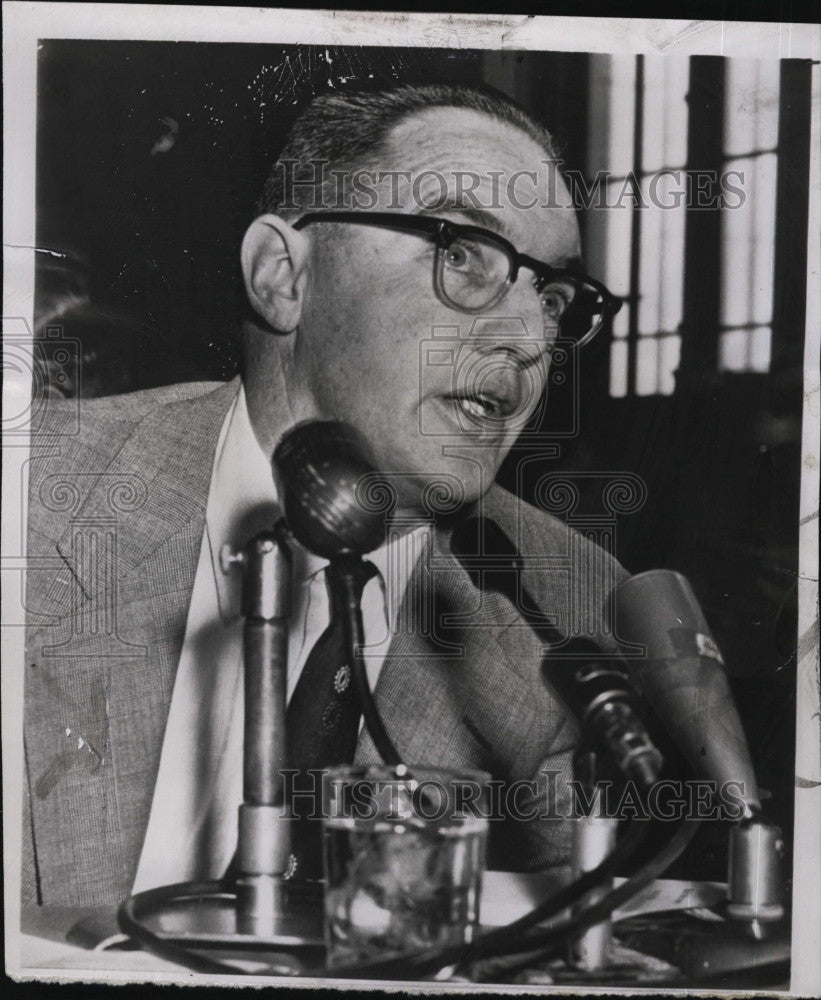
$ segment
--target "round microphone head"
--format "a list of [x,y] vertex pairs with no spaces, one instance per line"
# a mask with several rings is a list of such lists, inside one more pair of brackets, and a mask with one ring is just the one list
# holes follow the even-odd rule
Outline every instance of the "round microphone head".
[[279,497],[288,525],[295,538],[308,550],[329,559],[345,554],[369,553],[384,543],[386,532],[386,516],[392,508],[392,491],[384,476],[379,473],[365,439],[354,427],[339,421],[308,421],[297,425],[284,435],[274,451],[272,466]]

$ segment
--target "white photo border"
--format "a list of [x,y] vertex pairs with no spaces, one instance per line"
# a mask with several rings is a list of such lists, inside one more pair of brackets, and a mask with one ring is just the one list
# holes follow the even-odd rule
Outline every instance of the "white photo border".
[[[819,359],[821,348],[821,294],[819,290],[821,215],[821,158],[819,152],[821,93],[821,30],[818,25],[777,23],[447,14],[412,14],[153,5],[7,2],[3,4],[4,106],[4,337],[23,338],[32,328],[34,278],[36,69],[39,38],[201,41],[328,45],[394,45],[454,48],[686,54],[813,59],[812,134],[801,496],[795,811],[795,868],[802,874],[794,883],[792,994],[815,994],[821,985],[821,907],[821,765],[819,761],[818,560]],[[3,571],[3,658],[2,685],[6,971],[22,979],[32,975],[20,965],[19,901],[22,782],[22,687],[18,682],[23,655],[23,630],[18,619],[22,607],[27,448],[19,438],[3,451],[2,565]],[[191,982],[191,973],[120,974],[89,970],[37,970],[38,980]],[[3,417],[23,411],[30,393],[30,371],[4,366]],[[242,985],[271,985],[271,978],[241,977]]]

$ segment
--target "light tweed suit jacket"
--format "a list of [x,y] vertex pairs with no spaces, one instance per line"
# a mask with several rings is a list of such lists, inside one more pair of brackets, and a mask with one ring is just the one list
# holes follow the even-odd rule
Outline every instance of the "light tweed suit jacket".
[[[27,789],[24,817],[23,898],[48,904],[99,905],[116,903],[130,893],[146,830],[204,525],[211,471],[220,428],[239,385],[232,383],[187,384],[97,400],[49,402],[45,418],[34,436],[30,468],[25,685],[25,757]],[[403,760],[449,768],[478,767],[507,782],[570,769],[577,729],[541,678],[539,644],[512,606],[500,596],[480,593],[450,553],[447,535],[437,528],[430,560],[420,560],[404,601],[420,600],[424,609],[404,607],[400,620],[420,623],[394,635],[375,690],[378,707]],[[603,597],[625,572],[603,551],[555,519],[494,486],[483,499],[483,513],[494,518],[523,553],[539,555],[524,577],[527,588],[563,634],[573,625],[597,632]],[[568,848],[568,824],[549,819],[493,826],[491,861],[500,867],[525,869],[564,862]],[[359,762],[379,760],[364,730],[356,752]]]

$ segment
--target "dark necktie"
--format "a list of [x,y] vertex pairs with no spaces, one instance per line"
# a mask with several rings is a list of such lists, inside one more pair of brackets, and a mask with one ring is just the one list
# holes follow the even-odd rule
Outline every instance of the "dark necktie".
[[[303,772],[293,777],[293,811],[297,818],[292,824],[291,855],[287,877],[301,879],[321,878],[322,873],[321,834],[321,775],[304,773],[352,762],[357,742],[361,707],[353,683],[348,653],[345,647],[343,617],[333,592],[329,586],[330,624],[317,640],[307,659],[287,709],[286,734],[288,767]],[[378,571],[371,562],[363,562],[353,568],[357,597],[360,601],[365,585]]]

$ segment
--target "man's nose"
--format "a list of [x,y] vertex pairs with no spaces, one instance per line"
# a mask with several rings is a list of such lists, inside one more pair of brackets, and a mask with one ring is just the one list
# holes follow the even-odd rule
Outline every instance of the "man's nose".
[[501,304],[489,315],[477,316],[471,324],[466,336],[461,336],[463,348],[482,355],[492,355],[506,359],[512,369],[522,371],[546,360],[550,346],[542,323],[535,331],[532,323],[528,324],[522,316],[498,311]]
[[472,325],[470,337],[462,339],[456,371],[457,388],[459,392],[484,396],[495,401],[506,422],[516,418],[527,419],[539,402],[547,380],[549,365],[548,345],[543,337],[537,338],[531,337],[521,317],[491,317],[478,317]]

